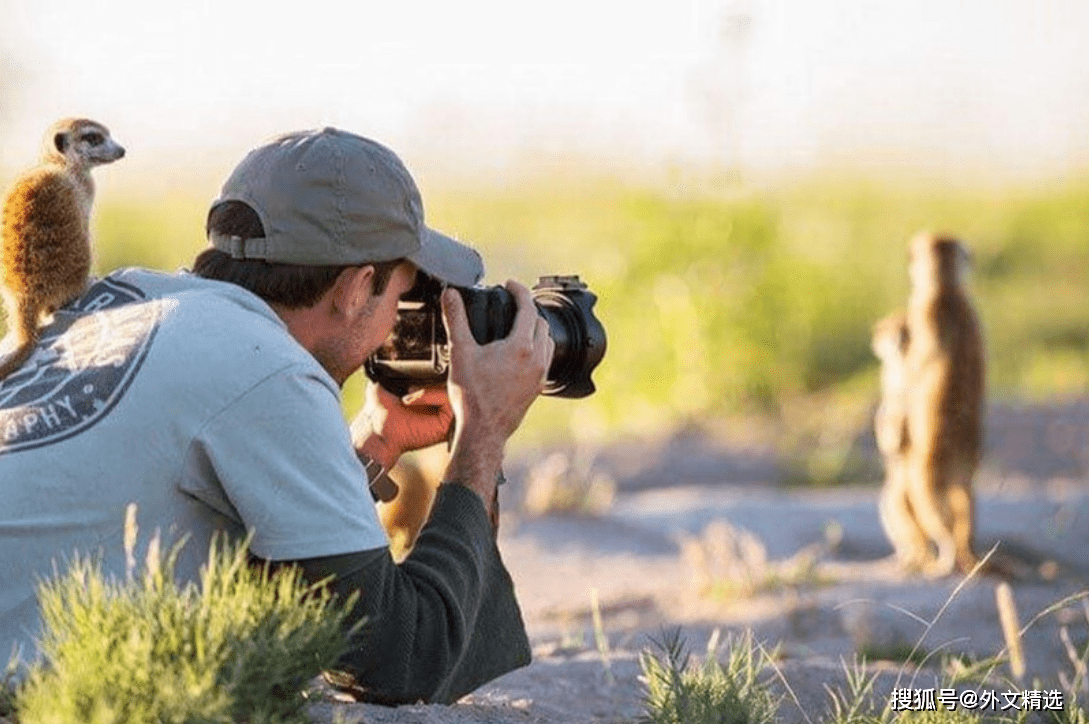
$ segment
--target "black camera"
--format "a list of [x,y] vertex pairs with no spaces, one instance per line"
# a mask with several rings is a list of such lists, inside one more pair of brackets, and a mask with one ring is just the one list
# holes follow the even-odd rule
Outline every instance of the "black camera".
[[[590,376],[604,354],[607,343],[604,328],[592,311],[597,298],[577,276],[543,276],[532,289],[535,306],[539,315],[547,321],[555,347],[543,394],[571,398],[581,398],[592,394],[595,388]],[[441,381],[446,378],[449,362],[449,344],[441,313],[440,296],[445,287],[444,283],[420,272],[412,289],[401,297],[394,331],[381,348],[366,361],[365,370],[368,377],[395,394],[403,395],[412,387]],[[463,299],[469,326],[475,340],[481,345],[505,338],[512,328],[517,309],[514,297],[505,287],[455,287]]]

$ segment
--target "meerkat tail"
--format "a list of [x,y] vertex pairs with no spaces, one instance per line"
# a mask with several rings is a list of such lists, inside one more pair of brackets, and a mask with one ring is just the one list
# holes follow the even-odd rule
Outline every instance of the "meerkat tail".
[[14,316],[12,327],[8,336],[16,339],[16,347],[0,365],[0,380],[6,379],[9,375],[19,369],[30,356],[34,350],[39,339],[38,318],[37,310],[30,308],[30,305],[20,305]]

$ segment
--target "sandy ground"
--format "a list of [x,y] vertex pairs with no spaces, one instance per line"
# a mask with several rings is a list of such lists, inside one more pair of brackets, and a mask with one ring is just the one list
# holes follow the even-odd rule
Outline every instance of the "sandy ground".
[[[693,653],[702,653],[716,629],[722,637],[751,629],[758,640],[780,647],[775,670],[767,672],[784,698],[779,710],[782,722],[819,722],[831,704],[826,687],[845,687],[845,670],[861,647],[883,652],[917,645],[928,658],[920,668],[897,662],[873,662],[869,670],[878,675],[876,702],[883,704],[894,686],[919,689],[937,688],[943,654],[974,662],[1003,653],[1005,643],[995,601],[1000,579],[986,576],[932,580],[901,575],[887,560],[891,552],[876,517],[877,485],[823,490],[782,489],[775,457],[752,447],[740,451],[703,436],[686,436],[651,444],[616,446],[600,458],[621,489],[609,511],[597,516],[503,516],[501,547],[514,579],[534,648],[534,663],[490,684],[455,705],[388,708],[323,700],[311,709],[316,722],[537,722],[546,723],[633,722],[642,714],[638,654],[670,627],[680,627]],[[987,683],[966,685],[979,691],[1051,690],[1074,671],[1061,636],[1064,630],[1079,653],[1089,644],[1089,611],[1078,594],[1089,594],[1089,461],[1089,403],[1078,402],[1042,408],[1000,406],[990,415],[987,460],[977,482],[978,548],[1017,564],[1020,578],[1012,583],[1028,672],[1017,682],[1004,662]],[[708,595],[700,587],[730,574],[734,591]],[[743,594],[746,585],[757,589],[776,572],[786,581]],[[600,611],[604,640],[596,631],[591,612]]]

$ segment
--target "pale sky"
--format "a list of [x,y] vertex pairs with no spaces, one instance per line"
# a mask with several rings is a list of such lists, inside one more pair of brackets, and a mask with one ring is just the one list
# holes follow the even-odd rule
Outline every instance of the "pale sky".
[[16,90],[0,103],[9,130],[0,149],[0,167],[23,166],[33,161],[42,131],[57,117],[84,114],[105,122],[128,149],[126,177],[190,165],[220,177],[251,147],[279,132],[332,123],[392,145],[413,167],[465,173],[501,168],[513,158],[569,152],[653,166],[736,160],[752,167],[799,169],[822,163],[913,164],[940,169],[985,164],[1006,172],[1060,173],[1089,166],[1089,3],[1082,0],[649,0],[550,0],[545,4],[489,0],[284,3],[250,0],[160,4],[122,0],[1,1],[7,19],[0,33],[0,55],[15,63]]

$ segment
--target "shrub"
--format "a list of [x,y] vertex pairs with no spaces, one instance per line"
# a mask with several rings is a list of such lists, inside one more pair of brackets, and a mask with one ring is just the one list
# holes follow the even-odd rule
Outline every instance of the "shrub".
[[754,643],[750,632],[736,642],[729,636],[724,644],[729,653],[725,665],[718,660],[717,636],[712,637],[705,659],[698,665],[692,664],[679,630],[663,633],[662,640],[652,642],[658,651],[644,650],[640,656],[647,724],[773,724],[780,700],[773,695],[766,683],[757,681],[769,658],[764,649]]
[[348,643],[342,626],[346,608],[331,609],[328,595],[319,588],[303,586],[296,568],[275,572],[248,565],[244,547],[212,545],[200,585],[175,586],[174,569],[178,548],[160,565],[156,540],[152,541],[145,575],[121,582],[105,577],[99,566],[86,559],[76,559],[65,574],[38,587],[45,631],[40,646],[44,661],[31,669],[15,703],[21,724],[73,723],[108,724],[249,722],[254,723],[306,722],[304,688],[322,669],[333,665]]

